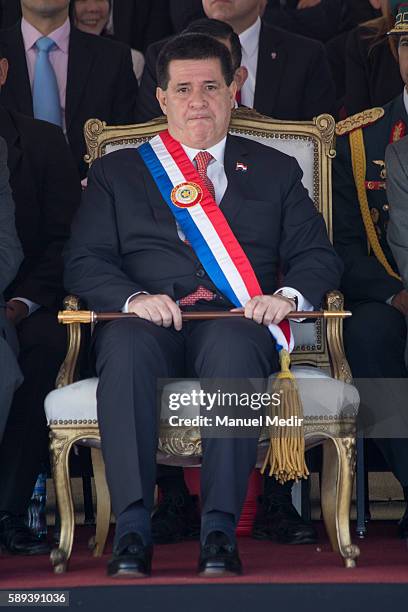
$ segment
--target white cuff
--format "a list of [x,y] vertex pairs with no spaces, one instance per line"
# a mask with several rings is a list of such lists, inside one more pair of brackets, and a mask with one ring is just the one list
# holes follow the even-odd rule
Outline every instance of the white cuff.
[[149,295],[149,293],[145,291],[139,291],[137,292],[136,292],[129,297],[122,308],[122,312],[124,313],[128,313],[129,312],[128,310],[129,302],[136,296],[142,294]]
[[395,296],[395,294],[393,295],[389,298],[386,300],[386,304],[390,305],[391,306],[392,306],[392,302]]
[[[275,292],[274,295],[279,294],[290,299],[296,297],[297,299],[297,310],[300,311],[309,312],[314,310],[313,306],[300,292],[293,288],[289,287],[282,287]],[[304,320],[305,319],[293,319],[297,322]]]
[[28,312],[27,317],[34,313],[37,310],[42,306],[25,298],[19,297],[15,297],[10,300],[11,301],[16,300],[21,302],[25,304],[28,308]]

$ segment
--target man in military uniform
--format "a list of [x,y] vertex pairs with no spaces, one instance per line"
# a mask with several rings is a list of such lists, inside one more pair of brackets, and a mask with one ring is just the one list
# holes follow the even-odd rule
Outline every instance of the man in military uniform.
[[[334,244],[345,265],[342,287],[347,305],[353,312],[353,317],[345,323],[344,336],[346,353],[355,379],[374,379],[381,394],[387,388],[390,393],[385,402],[368,400],[369,412],[380,414],[380,422],[386,417],[393,404],[399,400],[397,387],[392,384],[386,385],[386,379],[398,379],[406,381],[408,373],[404,358],[407,330],[405,317],[408,313],[408,291],[403,288],[398,269],[387,241],[387,229],[389,213],[386,191],[385,151],[389,143],[396,142],[406,134],[408,129],[408,49],[408,5],[402,5],[399,11],[395,28],[388,34],[399,37],[400,70],[406,86],[401,94],[383,108],[374,108],[348,118],[337,125],[337,154],[333,167],[333,208]],[[408,503],[408,436],[398,429],[398,439],[383,428],[380,438],[375,440],[390,468],[403,487],[404,497]],[[408,509],[399,523],[399,535],[408,538]]]

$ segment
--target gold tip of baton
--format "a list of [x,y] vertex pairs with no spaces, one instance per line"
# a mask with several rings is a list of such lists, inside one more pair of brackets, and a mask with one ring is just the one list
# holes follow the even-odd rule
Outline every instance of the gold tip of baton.
[[92,311],[69,311],[66,310],[58,312],[58,323],[66,325],[75,323],[88,324],[95,322],[95,313]]

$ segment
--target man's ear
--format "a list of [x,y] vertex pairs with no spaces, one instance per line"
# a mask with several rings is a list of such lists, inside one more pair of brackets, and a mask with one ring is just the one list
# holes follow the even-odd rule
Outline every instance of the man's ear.
[[8,61],[6,58],[1,58],[0,61],[0,87],[2,87],[5,83],[7,79],[8,71],[9,66]]
[[156,97],[160,105],[162,111],[164,115],[167,115],[167,92],[159,87],[157,87],[156,90]]
[[234,108],[235,106],[236,97],[237,91],[237,85],[235,79],[233,79],[233,80],[229,86],[230,97],[231,101],[231,108]]
[[237,85],[237,91],[241,90],[248,77],[248,69],[244,66],[240,66],[235,72],[234,79]]

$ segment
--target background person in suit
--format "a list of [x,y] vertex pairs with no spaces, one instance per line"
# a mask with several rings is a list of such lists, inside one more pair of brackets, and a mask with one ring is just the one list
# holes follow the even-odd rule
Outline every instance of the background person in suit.
[[[134,311],[140,318],[98,326],[95,340],[96,368],[99,379],[97,400],[107,477],[117,524],[113,557],[108,567],[109,575],[132,574],[136,577],[149,574],[152,554],[150,520],[154,489],[157,441],[155,408],[157,377],[184,376],[190,364],[197,377],[218,380],[228,377],[264,377],[277,368],[275,343],[265,325],[272,321],[279,322],[297,303],[300,309],[319,305],[326,291],[338,284],[342,268],[329,242],[324,224],[301,183],[301,172],[295,160],[250,140],[227,135],[236,90],[230,55],[222,43],[201,34],[187,34],[171,40],[158,58],[159,100],[168,120],[170,135],[179,143],[213,195],[258,276],[264,295],[252,298],[245,306],[245,317],[235,321],[205,321],[182,326],[180,308],[175,301],[199,308],[217,308],[227,311],[233,306],[213,283],[192,249],[178,236],[175,220],[145,164],[134,151],[122,150],[100,158],[91,168],[88,185],[66,251],[66,285],[96,310]],[[241,566],[235,541],[235,529],[246,493],[247,480],[256,459],[256,438],[203,438],[201,553],[198,571],[207,576],[240,573]],[[284,277],[281,289],[277,279],[278,261],[282,264]],[[237,170],[239,160],[247,165],[246,173]],[[198,289],[207,294],[203,301],[196,295]],[[94,214],[98,214],[98,224],[89,223]],[[111,411],[113,398],[119,410]]]
[[[216,0],[201,0],[206,17],[224,21],[233,27],[234,31],[239,35],[242,48],[242,65],[248,69],[248,77],[241,91],[241,101],[243,105],[254,108],[261,113],[278,119],[309,120],[322,113],[335,111],[335,90],[324,48],[321,43],[287,32],[261,21],[260,17],[264,4],[263,0],[231,0],[227,3]],[[164,42],[152,46],[147,50],[145,67],[139,94],[138,111],[139,120],[145,121],[162,114],[155,96],[156,84],[155,67],[158,55]]]
[[5,316],[5,304],[3,293],[7,287],[13,280],[23,259],[23,251],[15,227],[14,204],[9,183],[9,171],[7,165],[7,146],[4,139],[0,137],[0,373],[0,442],[1,442],[11,403],[15,391],[22,381],[22,375],[16,357],[18,350],[17,336],[14,329]]
[[[76,28],[82,31],[92,34],[110,37],[114,39],[114,35],[108,33],[107,26],[108,26],[110,13],[112,6],[112,0],[71,0],[70,7],[70,17],[71,21]],[[144,65],[144,58],[142,53],[132,47],[131,51],[133,66],[136,77],[140,83]]]
[[400,0],[370,0],[371,4],[382,11],[381,16],[360,25],[349,33],[346,45],[346,56],[345,65],[346,75],[344,103],[347,115],[352,115],[374,106],[383,106],[395,98],[401,91],[404,85],[400,75],[397,50],[394,39],[386,36],[393,27]]
[[[46,394],[54,388],[57,373],[66,351],[66,332],[57,322],[56,315],[65,293],[62,284],[62,264],[61,251],[68,236],[72,219],[80,198],[80,182],[73,158],[61,129],[56,126],[0,107],[0,134],[7,142],[11,186],[16,208],[16,228],[24,250],[24,260],[17,275],[5,290],[7,320],[17,333],[20,347],[19,364],[24,376],[24,382],[15,394],[0,450],[0,544],[13,554],[38,554],[48,552],[48,545],[38,541],[24,525],[23,520],[41,466],[48,455],[48,433],[43,405]],[[0,83],[4,84],[7,77],[7,60],[3,57],[0,61]]]
[[9,77],[1,93],[0,102],[6,108],[58,124],[63,128],[83,179],[88,169],[83,159],[86,149],[83,133],[84,123],[90,118],[95,117],[113,124],[134,123],[137,92],[138,85],[133,70],[129,48],[118,42],[82,32],[71,26],[68,18],[69,0],[22,0],[23,19],[11,29],[0,32],[0,44],[10,64]]
[[112,34],[119,40],[144,53],[149,45],[171,34],[172,30],[169,12],[168,0],[112,0],[112,7],[111,18],[108,28],[108,33]]

